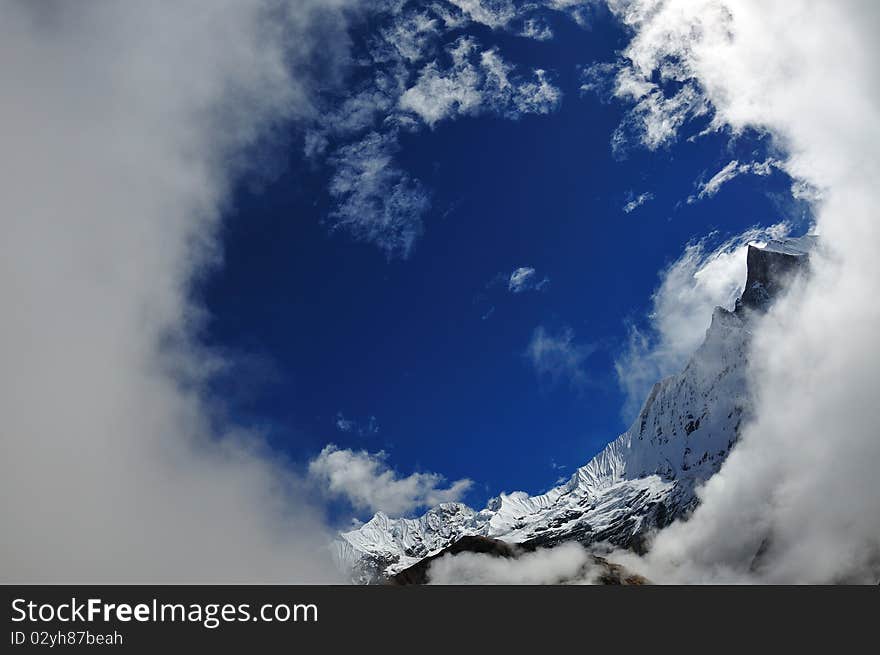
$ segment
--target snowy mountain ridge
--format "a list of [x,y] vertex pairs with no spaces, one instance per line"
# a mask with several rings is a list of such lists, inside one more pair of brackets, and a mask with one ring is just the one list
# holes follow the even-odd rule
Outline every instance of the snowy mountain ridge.
[[747,419],[752,405],[746,375],[747,355],[754,315],[763,310],[807,259],[815,237],[772,241],[764,246],[749,246],[747,256],[748,275],[745,288],[733,311],[716,307],[704,341],[681,372],[655,384],[634,423],[563,484],[535,497],[524,492],[502,493],[479,512],[461,503],[443,503],[417,518],[392,519],[380,512],[356,530],[342,533],[332,546],[335,561],[359,583],[381,581],[436,553],[465,535],[476,535],[536,546],[548,546],[574,539],[586,545],[603,542],[640,551],[648,532],[661,528],[692,509],[696,502],[695,488],[716,472],[736,441],[743,421]]

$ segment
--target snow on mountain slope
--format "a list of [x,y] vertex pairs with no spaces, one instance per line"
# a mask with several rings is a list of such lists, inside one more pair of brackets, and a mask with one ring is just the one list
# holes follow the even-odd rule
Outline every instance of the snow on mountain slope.
[[765,247],[750,246],[747,253],[748,273],[745,288],[733,311],[716,307],[704,341],[682,372],[662,380],[654,386],[632,426],[576,472],[566,483],[534,497],[520,491],[493,498],[480,512],[458,502],[439,505],[417,519],[393,519],[380,512],[360,528],[340,534],[332,549],[338,565],[351,573],[354,582],[375,582],[394,574],[439,551],[466,535],[484,536],[532,546],[549,546],[573,539],[585,544],[606,542],[640,551],[647,532],[663,527],[695,506],[695,487],[716,472],[737,439],[742,422],[748,418],[751,404],[746,374],[747,355],[754,315],[764,309],[802,265],[814,243],[814,237],[769,242]]
[[352,572],[354,582],[372,582],[392,573],[387,567],[393,566],[395,573],[444,548],[462,536],[470,534],[483,534],[482,527],[487,519],[462,503],[443,503],[415,519],[393,519],[380,512],[356,530],[344,533],[332,545],[332,556],[343,571]]

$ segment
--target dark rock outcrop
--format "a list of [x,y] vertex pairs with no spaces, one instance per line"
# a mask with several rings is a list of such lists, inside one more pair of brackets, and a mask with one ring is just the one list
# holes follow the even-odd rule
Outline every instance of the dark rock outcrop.
[[749,245],[747,253],[747,281],[741,297],[736,304],[736,310],[741,312],[741,308],[764,310],[788,285],[793,276],[804,268],[808,261],[807,257],[799,253],[784,252],[770,248],[760,248]]

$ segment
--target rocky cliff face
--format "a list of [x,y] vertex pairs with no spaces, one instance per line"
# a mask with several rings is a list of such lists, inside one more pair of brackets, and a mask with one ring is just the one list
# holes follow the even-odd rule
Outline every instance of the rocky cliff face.
[[459,503],[442,504],[416,519],[393,519],[379,513],[357,530],[342,533],[332,547],[339,567],[351,572],[353,581],[364,583],[383,581],[458,542],[464,536],[486,537],[529,548],[576,540],[586,545],[603,542],[640,551],[648,531],[659,529],[693,509],[696,500],[694,488],[716,472],[737,440],[742,423],[750,417],[751,401],[746,374],[748,348],[755,316],[767,308],[796,272],[803,269],[813,242],[810,236],[748,248],[748,275],[745,288],[733,311],[716,308],[705,339],[682,372],[660,381],[654,386],[632,426],[560,486],[535,497],[522,492],[500,495],[479,512]]
[[808,254],[815,246],[816,236],[809,235],[800,238],[772,241],[762,248],[752,246],[748,248],[747,259],[747,279],[743,293],[737,304],[737,308],[766,309],[768,303],[786,287],[793,275],[800,271],[808,260]]

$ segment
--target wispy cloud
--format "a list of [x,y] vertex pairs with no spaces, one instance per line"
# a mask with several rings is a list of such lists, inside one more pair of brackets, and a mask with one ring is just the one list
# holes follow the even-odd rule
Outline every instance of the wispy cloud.
[[360,141],[341,148],[330,160],[336,167],[336,172],[331,181],[329,192],[338,201],[329,218],[333,229],[345,229],[357,239],[370,242],[382,249],[389,258],[397,256],[405,258],[411,254],[417,239],[423,231],[423,217],[431,205],[429,195],[421,183],[396,166],[393,159],[397,144],[395,136],[372,132]]
[[509,276],[507,285],[510,292],[516,294],[531,290],[540,291],[546,288],[550,282],[549,277],[539,278],[534,268],[530,267],[519,267],[512,272]]
[[554,482],[554,485],[559,485],[565,482],[569,477],[562,472],[568,467],[563,464],[558,464],[555,460],[551,460],[550,464],[550,468],[557,473],[558,476]]
[[676,91],[670,95],[665,95],[661,89],[647,84],[641,79],[630,75],[628,69],[617,71],[614,94],[616,98],[635,103],[633,107],[612,135],[611,145],[613,154],[619,158],[625,157],[629,148],[634,144],[640,144],[653,151],[674,142],[680,129],[688,120],[708,114],[709,108],[704,96],[694,84],[686,82]]
[[380,428],[376,417],[371,415],[364,423],[353,419],[346,418],[340,410],[334,418],[334,425],[339,432],[356,434],[359,436],[371,436],[379,433]]
[[544,21],[539,18],[529,18],[524,23],[519,35],[524,37],[539,41],[546,41],[552,39],[554,36],[552,28]]
[[440,16],[432,15],[432,11],[416,10],[404,13],[381,30],[381,48],[393,49],[400,58],[409,63],[414,63],[422,59],[434,40],[440,36],[444,29],[445,23]]
[[556,334],[550,334],[543,326],[539,326],[533,333],[525,354],[539,378],[549,378],[554,384],[562,380],[568,380],[573,387],[581,387],[589,380],[584,366],[586,359],[598,349],[594,344],[579,344],[575,342],[573,329],[566,327]]
[[628,195],[629,199],[623,207],[623,212],[628,214],[645,204],[647,202],[653,199],[653,194],[649,192],[645,192],[636,196],[631,191]]
[[374,512],[380,511],[396,516],[408,514],[422,507],[460,500],[473,484],[470,479],[460,479],[445,487],[446,479],[441,475],[434,473],[414,473],[403,478],[387,465],[387,456],[384,452],[372,453],[338,448],[332,444],[325,447],[309,465],[309,475],[328,495],[346,499],[356,510]]
[[449,4],[455,6],[472,21],[496,29],[505,27],[515,19],[519,13],[517,5],[513,0],[448,0]]
[[[14,311],[5,315],[0,350],[4,368],[0,394],[3,448],[0,466],[2,582],[332,582],[336,575],[322,545],[331,533],[302,489],[305,482],[254,432],[223,419],[209,401],[206,382],[218,369],[218,357],[197,343],[200,308],[193,305],[192,280],[217,263],[219,220],[248,154],[282,122],[310,117],[316,105],[315,86],[327,84],[348,61],[345,10],[353,3],[304,0],[293,3],[196,0],[183,3],[61,3],[3,2],[0,24],[0,73],[4,86],[0,115],[0,168],[16,172],[0,181],[0,220],[2,224],[0,294]],[[309,76],[317,47],[326,66],[321,80]]]
[[550,285],[550,278],[546,275],[540,276],[534,267],[523,266],[515,268],[511,273],[500,272],[495,275],[485,284],[483,289],[473,298],[473,304],[481,308],[481,320],[486,320],[494,314],[497,306],[502,306],[510,300],[503,297],[509,294],[517,295],[532,291],[541,292],[546,291]]
[[623,415],[629,420],[636,414],[652,385],[659,380],[680,370],[702,341],[715,307],[720,306],[730,309],[744,287],[746,276],[746,251],[749,243],[759,243],[784,236],[788,229],[788,225],[780,224],[766,229],[754,228],[712,247],[709,239],[690,243],[679,258],[662,271],[660,284],[653,295],[646,328],[631,326],[628,347],[616,360],[615,365],[619,382],[627,397]]
[[579,24],[585,23],[587,13],[595,3],[595,0],[446,0],[457,9],[457,20],[464,22],[471,21],[498,30],[503,30],[538,40],[550,38],[544,32],[550,28],[543,21],[544,15],[535,13],[544,10],[549,10],[569,16]]
[[461,36],[448,51],[450,64],[444,66],[439,59],[432,61],[420,71],[417,82],[401,94],[399,103],[401,110],[417,115],[426,125],[432,127],[442,120],[487,112],[515,119],[524,114],[545,114],[555,110],[561,99],[561,91],[550,82],[545,71],[538,69],[534,70],[531,77],[522,77],[514,72],[514,67],[504,60],[497,49],[481,49],[475,39]]
[[[403,3],[380,4],[375,9],[378,26],[357,58],[358,84],[344,94],[330,92],[305,133],[304,151],[314,162],[326,162],[334,171],[328,190],[334,204],[327,221],[333,230],[348,232],[357,239],[377,245],[390,258],[408,258],[424,229],[424,220],[430,209],[430,194],[421,182],[407,173],[397,162],[400,131],[414,132],[464,117],[489,114],[515,120],[526,114],[546,114],[555,110],[561,101],[561,92],[544,69],[524,70],[507,61],[498,48],[482,46],[478,40],[454,32],[472,21],[512,33],[526,29],[530,38],[550,38],[539,19],[530,15],[538,5],[525,8],[516,3],[465,1],[449,3],[437,2],[414,8]],[[550,9],[568,12],[573,8],[548,3]]]
[[769,176],[773,169],[780,166],[780,161],[770,158],[762,162],[755,162],[741,163],[736,160],[732,160],[707,181],[698,185],[696,193],[688,197],[687,203],[692,204],[700,200],[715,196],[723,185],[740,175],[749,174],[760,176]]

